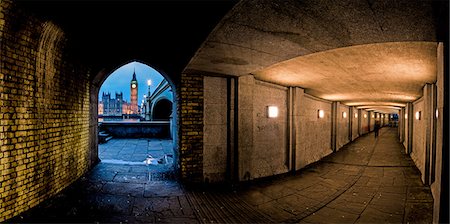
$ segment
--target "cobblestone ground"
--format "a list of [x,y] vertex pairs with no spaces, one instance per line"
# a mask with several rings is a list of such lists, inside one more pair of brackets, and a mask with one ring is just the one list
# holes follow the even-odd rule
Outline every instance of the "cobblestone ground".
[[209,223],[213,222],[226,223],[393,223],[432,223],[432,213],[433,201],[429,187],[423,186],[420,180],[420,173],[409,158],[402,152],[403,148],[396,140],[396,128],[383,128],[380,132],[380,137],[376,139],[371,133],[344,147],[340,151],[301,171],[297,174],[246,183],[233,190],[216,186],[203,186],[187,187],[176,181],[172,175],[162,175],[164,168],[153,170],[152,166],[106,163],[101,163],[79,180],[58,195],[10,221],[15,223],[20,222],[64,222],[153,223]]

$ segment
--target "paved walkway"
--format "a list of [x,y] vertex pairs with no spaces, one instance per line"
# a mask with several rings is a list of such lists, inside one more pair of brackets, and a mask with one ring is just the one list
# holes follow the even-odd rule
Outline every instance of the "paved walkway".
[[148,138],[134,139],[115,139],[115,138],[105,143],[99,145],[99,158],[105,163],[114,163],[127,164],[131,165],[140,163],[145,164],[144,162],[149,158],[162,159],[166,154],[172,159],[173,153],[173,141],[165,139],[152,139]]
[[433,202],[429,188],[422,185],[418,171],[408,157],[402,153],[402,147],[396,140],[397,129],[383,127],[377,140],[372,134],[362,137],[330,156],[297,174],[241,185],[239,189],[234,191],[219,188],[203,187],[190,188],[182,185],[169,177],[153,176],[146,166],[101,163],[69,188],[36,208],[11,221],[16,222],[108,222],[151,223],[155,222],[176,223],[280,223],[431,223]]

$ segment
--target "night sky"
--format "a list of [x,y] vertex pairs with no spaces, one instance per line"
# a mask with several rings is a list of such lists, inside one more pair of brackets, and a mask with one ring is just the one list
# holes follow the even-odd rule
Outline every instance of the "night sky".
[[103,92],[110,92],[112,98],[115,98],[115,92],[122,92],[124,100],[130,103],[130,84],[132,77],[134,69],[138,83],[138,104],[140,105],[143,99],[143,95],[148,93],[147,80],[152,80],[151,88],[151,92],[153,92],[159,83],[164,79],[162,75],[152,68],[144,64],[137,62],[131,62],[121,67],[116,70],[107,78],[103,84],[100,89],[99,96],[99,102],[101,99]]

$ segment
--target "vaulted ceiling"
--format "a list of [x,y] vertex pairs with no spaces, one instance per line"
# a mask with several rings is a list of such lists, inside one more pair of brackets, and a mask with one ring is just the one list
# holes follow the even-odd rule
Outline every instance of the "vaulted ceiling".
[[208,72],[236,76],[252,74],[258,79],[286,86],[296,86],[304,88],[307,93],[328,100],[339,101],[345,104],[390,113],[421,96],[421,90],[425,83],[432,83],[436,81],[436,55],[439,25],[438,20],[441,15],[436,2],[401,0],[362,1],[346,0],[339,1],[317,0],[307,0],[299,1],[293,0],[279,1],[263,0],[257,1],[243,0],[236,5],[221,21],[207,39],[186,68],[184,72]]

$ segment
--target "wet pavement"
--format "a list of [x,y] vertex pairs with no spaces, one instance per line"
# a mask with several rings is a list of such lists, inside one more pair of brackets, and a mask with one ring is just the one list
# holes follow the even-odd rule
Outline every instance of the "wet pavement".
[[420,174],[409,157],[403,153],[403,147],[397,142],[397,128],[382,128],[379,138],[375,139],[373,134],[366,135],[347,145],[336,153],[294,175],[286,175],[244,183],[234,190],[210,186],[201,186],[189,187],[179,183],[174,177],[152,169],[153,165],[136,165],[108,163],[101,163],[79,180],[58,195],[10,221],[15,222],[65,222],[152,223],[156,222],[167,223],[290,223],[432,223],[432,215],[433,201],[429,187],[423,186],[420,180]]

